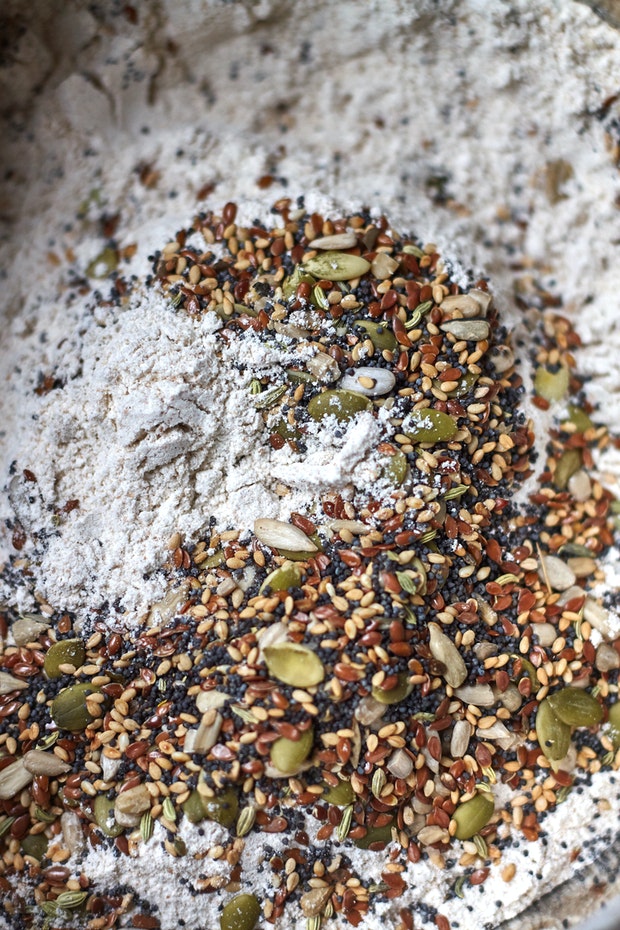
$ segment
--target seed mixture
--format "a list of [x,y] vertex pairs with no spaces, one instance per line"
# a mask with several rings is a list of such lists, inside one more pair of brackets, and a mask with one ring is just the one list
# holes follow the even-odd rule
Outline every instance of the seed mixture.
[[[219,866],[205,871],[195,894],[229,892],[221,913],[221,930],[244,930],[275,924],[284,913],[302,916],[308,930],[363,922],[376,905],[406,892],[405,867],[424,858],[456,875],[452,893],[459,898],[499,868],[508,884],[515,870],[501,858],[516,836],[533,843],[545,839],[545,816],[600,770],[620,768],[619,638],[611,613],[592,590],[604,578],[600,560],[612,543],[616,502],[594,475],[593,454],[613,441],[605,427],[596,427],[572,354],[579,340],[566,318],[547,309],[534,336],[534,404],[553,418],[543,467],[531,489],[535,458],[533,426],[520,410],[525,388],[486,280],[455,284],[434,245],[418,243],[365,212],[333,219],[306,212],[303,201],[282,200],[273,207],[273,225],[238,226],[235,204],[201,215],[154,256],[149,287],[163,290],[174,314],[217,315],[222,354],[243,338],[286,349],[287,366],[250,379],[247,401],[263,418],[265,443],[303,456],[311,440],[324,432],[342,441],[353,427],[376,432],[370,488],[318,495],[314,506],[285,520],[258,518],[251,533],[215,523],[202,540],[172,536],[164,572],[170,589],[143,630],[112,633],[98,613],[81,629],[61,608],[24,616],[5,614],[0,679],[0,827],[7,912],[14,927],[160,927],[156,908],[127,887],[100,889],[94,876],[74,871],[71,858],[83,842],[131,857],[163,827],[163,847],[173,859],[197,855]],[[273,874],[273,893],[260,900],[244,888],[243,849],[250,834],[265,836],[265,865]],[[458,930],[446,913],[420,901],[401,909],[398,930],[422,926]],[[184,823],[221,825],[222,842],[193,853],[184,838]],[[367,850],[385,864],[378,883],[352,866],[350,850]],[[131,283],[121,279],[112,245],[107,258],[119,302],[131,300]],[[269,836],[286,837],[286,855],[269,851]],[[529,479],[529,504],[516,505],[514,491]],[[18,557],[8,572],[29,570]]]

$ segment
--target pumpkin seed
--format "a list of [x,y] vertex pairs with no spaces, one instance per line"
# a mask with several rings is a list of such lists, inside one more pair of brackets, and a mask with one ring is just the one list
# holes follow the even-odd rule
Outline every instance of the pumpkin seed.
[[289,560],[269,574],[262,583],[259,589],[260,594],[268,587],[273,591],[289,590],[300,586],[302,577],[301,569]]
[[319,551],[317,547],[302,530],[290,523],[284,521],[267,518],[261,518],[254,521],[254,534],[261,542],[270,547],[280,549],[286,549],[298,552],[306,552],[310,553]]
[[378,397],[389,393],[395,387],[396,379],[392,372],[383,368],[360,367],[355,369],[353,375],[345,374],[340,381],[340,388],[360,393],[368,397]]
[[357,237],[355,233],[351,232],[346,232],[320,237],[315,239],[308,243],[308,248],[312,249],[331,250],[344,250],[352,248],[357,245]]
[[301,266],[297,266],[292,275],[287,278],[282,285],[283,295],[287,300],[296,295],[297,289],[301,283],[306,283],[313,287],[315,286],[316,282],[315,278],[310,275],[303,272]]
[[202,797],[196,788],[190,794],[186,801],[182,805],[182,809],[184,814],[191,823],[197,823],[205,819],[206,815]]
[[553,484],[559,490],[565,490],[572,476],[581,468],[582,462],[582,455],[579,449],[570,449],[563,452],[557,464],[553,477]]
[[471,799],[458,805],[451,817],[458,824],[455,833],[456,837],[461,840],[467,840],[477,834],[490,820],[494,812],[494,803],[491,797],[486,793],[480,793]]
[[537,368],[534,377],[534,388],[536,393],[541,397],[550,402],[559,401],[567,394],[569,386],[569,369],[565,366],[561,366],[557,372],[552,372],[542,366]]
[[613,746],[616,751],[620,748],[620,701],[618,701],[609,708],[608,722],[605,727],[605,731]]
[[569,725],[560,720],[555,713],[549,699],[545,697],[538,707],[536,721],[536,735],[543,754],[552,762],[559,762],[565,758],[570,748],[571,729]]
[[354,842],[357,847],[363,849],[369,849],[371,845],[380,843],[387,844],[392,841],[392,821],[384,826],[378,827],[370,827],[367,832],[366,836],[355,840]]
[[253,930],[259,919],[261,911],[259,902],[255,895],[251,894],[239,894],[232,898],[224,907],[220,919],[220,926],[221,930]]
[[17,690],[24,690],[29,687],[28,682],[22,679],[19,679],[6,672],[0,671],[0,695],[5,695]]
[[404,434],[414,443],[433,443],[449,441],[454,437],[458,429],[456,420],[446,413],[430,408],[413,411],[406,417],[402,425]]
[[391,351],[396,350],[397,343],[396,339],[391,329],[384,323],[378,323],[373,321],[359,320],[355,322],[355,326],[363,328],[367,332],[368,336],[376,349]]
[[547,699],[557,717],[564,723],[570,726],[583,727],[589,727],[598,724],[602,718],[602,708],[596,699],[586,691],[578,688],[566,687],[558,692],[549,695]]
[[308,260],[304,265],[305,272],[310,274],[317,278],[335,282],[352,280],[360,277],[370,270],[371,266],[368,261],[359,256],[337,251],[327,251]]
[[44,661],[44,671],[50,679],[61,677],[63,673],[60,669],[60,666],[65,664],[73,666],[76,669],[83,665],[86,658],[86,651],[82,640],[78,639],[72,639],[70,640],[62,640],[53,644],[46,653]]
[[109,798],[104,794],[99,794],[95,799],[92,807],[94,818],[97,824],[106,836],[111,837],[119,836],[123,831],[123,826],[117,823],[114,814],[114,800]]
[[39,861],[45,856],[49,843],[49,841],[43,832],[39,834],[29,834],[24,837],[21,842],[22,853]]
[[86,269],[86,275],[91,278],[103,279],[116,269],[118,265],[118,254],[116,250],[110,247],[106,247],[102,252],[89,263]]
[[22,759],[18,759],[0,771],[0,800],[8,800],[12,798],[31,782],[33,778],[33,774],[27,770]]
[[362,394],[354,391],[341,389],[330,389],[314,396],[308,404],[308,413],[313,419],[319,421],[330,415],[335,417],[340,422],[345,422],[353,418],[360,412],[372,409],[372,401]]
[[60,691],[51,704],[50,712],[53,720],[58,727],[75,732],[85,729],[94,719],[87,707],[86,700],[90,695],[101,693],[101,689],[88,682],[82,682],[70,686]]
[[398,703],[408,697],[412,690],[412,686],[409,681],[409,676],[407,672],[402,672],[398,674],[398,681],[394,688],[387,690],[377,687],[372,687],[372,698],[380,704],[387,705]]
[[381,468],[381,477],[395,487],[400,487],[404,482],[407,476],[409,469],[407,458],[404,453],[398,451],[393,455],[389,456],[386,460],[386,464]]
[[355,793],[349,781],[341,780],[337,786],[330,787],[320,798],[331,805],[343,807],[353,802],[355,797]]
[[214,797],[202,797],[202,803],[206,818],[228,828],[230,828],[236,822],[239,811],[239,803],[237,794],[233,788],[229,788],[222,791]]
[[319,684],[325,678],[325,670],[322,662],[315,652],[309,648],[300,644],[287,641],[271,645],[264,648],[264,657],[270,674],[287,684],[302,688],[306,688]]
[[271,745],[270,758],[272,763],[278,771],[284,774],[296,773],[312,751],[314,739],[314,731],[312,727],[302,733],[300,739],[296,741],[283,737],[279,738]]
[[437,623],[431,622],[428,626],[430,636],[429,647],[434,658],[444,666],[444,678],[451,687],[456,688],[463,684],[468,674],[466,665],[458,650],[450,638],[445,635]]
[[440,325],[442,330],[453,335],[459,340],[479,342],[487,339],[490,332],[490,324],[483,320],[472,320],[451,320]]
[[592,428],[594,425],[591,419],[585,411],[576,405],[570,404],[568,406],[568,411],[569,421],[575,426],[578,433],[583,433]]

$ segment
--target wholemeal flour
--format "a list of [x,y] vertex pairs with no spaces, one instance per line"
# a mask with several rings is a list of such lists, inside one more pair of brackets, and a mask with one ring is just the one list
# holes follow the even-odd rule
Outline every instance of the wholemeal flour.
[[[7,117],[4,198],[6,277],[2,284],[6,323],[0,334],[2,380],[0,474],[1,557],[13,556],[16,528],[28,537],[18,553],[31,561],[30,577],[12,577],[0,596],[17,610],[68,609],[85,624],[96,609],[110,626],[137,626],[166,589],[158,572],[172,533],[196,539],[215,517],[219,525],[247,528],[260,516],[282,517],[309,504],[320,490],[361,488],[374,477],[368,450],[377,437],[359,429],[340,439],[317,434],[303,463],[287,450],[265,450],[262,421],[247,397],[250,379],[286,367],[286,348],[268,350],[257,340],[236,338],[223,353],[208,316],[197,321],[175,311],[161,293],[143,288],[154,254],[201,209],[239,202],[241,222],[270,222],[269,207],[277,197],[306,195],[306,206],[329,215],[366,204],[401,228],[438,244],[463,282],[469,268],[489,274],[503,318],[527,331],[527,311],[544,288],[556,297],[584,340],[577,367],[591,376],[588,396],[600,405],[593,418],[613,426],[620,415],[620,369],[612,363],[611,347],[618,347],[618,172],[607,147],[614,120],[620,70],[617,32],[577,3],[482,0],[436,5],[430,2],[300,2],[293,13],[282,0],[235,3],[155,3],[132,25],[118,9],[44,3],[23,34],[18,4],[9,4],[17,49],[1,76],[12,109]],[[519,867],[511,885],[496,875],[452,902],[453,928],[493,927],[517,914],[574,873],[572,850],[580,868],[612,841],[618,814],[618,784],[601,774],[586,795],[573,795],[546,822],[547,844],[517,845],[505,855]],[[122,863],[123,878],[157,901],[165,930],[183,913],[187,928],[218,925],[218,895],[192,895],[206,865],[159,855],[158,833],[142,856]],[[108,301],[110,285],[96,263],[111,235],[121,252],[121,271],[136,289],[126,307]],[[449,894],[454,875],[420,862],[407,875],[416,896],[438,906]],[[568,897],[533,916],[530,926],[554,930],[589,908]],[[75,866],[103,880],[118,880],[118,862],[110,852],[95,849]],[[246,847],[245,871],[259,896],[270,876],[257,866],[263,838],[253,834]],[[606,484],[618,488],[620,453],[611,446],[597,462]],[[219,836],[217,826],[206,827],[206,839],[185,825],[188,850]],[[381,863],[359,851],[360,867],[380,880]],[[603,811],[608,827],[591,843],[590,822]],[[396,913],[386,903],[374,916],[388,925]],[[584,874],[585,888],[597,884],[595,871]]]

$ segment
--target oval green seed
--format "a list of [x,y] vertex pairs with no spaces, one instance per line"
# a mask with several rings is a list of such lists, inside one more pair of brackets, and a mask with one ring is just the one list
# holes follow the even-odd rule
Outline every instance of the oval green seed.
[[27,855],[39,861],[45,856],[49,843],[49,841],[43,832],[39,834],[29,834],[22,839],[21,844],[21,848],[24,855]]
[[458,839],[463,840],[469,839],[479,832],[490,820],[494,811],[494,804],[492,798],[487,794],[482,793],[458,806],[452,815],[457,825],[455,834]]
[[414,411],[406,418],[406,435],[413,443],[433,443],[452,440],[458,429],[455,419],[449,415],[431,408]]
[[230,900],[224,907],[220,919],[220,926],[221,930],[253,930],[260,917],[261,910],[259,902],[255,895],[251,894],[239,894]]
[[371,265],[368,261],[359,256],[337,251],[328,251],[309,259],[304,265],[305,271],[317,278],[332,281],[345,281],[358,278],[370,270]]
[[394,454],[387,458],[386,463],[382,468],[381,473],[381,477],[388,481],[395,487],[400,487],[406,479],[409,468],[407,458],[404,453],[398,451]]
[[582,462],[582,455],[579,449],[570,449],[563,452],[557,464],[553,477],[553,484],[558,490],[562,490],[566,489],[569,479],[581,468]]
[[62,690],[52,702],[50,711],[52,718],[58,727],[72,731],[84,730],[94,719],[88,710],[86,703],[87,696],[100,693],[102,689],[87,682],[72,685]]
[[290,562],[277,568],[268,575],[260,586],[259,593],[261,593],[268,587],[273,591],[289,590],[300,585],[302,576],[301,569]]
[[570,726],[583,727],[595,726],[602,720],[602,707],[592,695],[582,689],[571,687],[566,687],[547,698],[556,716],[564,723]]
[[95,799],[93,803],[93,812],[94,818],[97,824],[106,836],[111,837],[118,837],[123,831],[123,827],[117,823],[114,817],[114,810],[115,802],[103,794],[99,794]]
[[374,347],[381,351],[385,350],[392,351],[396,349],[397,345],[396,339],[391,329],[384,323],[379,323],[371,321],[361,320],[355,322],[355,326],[365,329]]
[[267,646],[264,650],[265,661],[269,670],[270,674],[287,684],[303,688],[311,687],[318,684],[324,679],[325,671],[322,661],[313,650],[301,644],[286,641]]
[[44,661],[44,671],[49,679],[60,677],[64,674],[60,671],[60,666],[64,664],[68,664],[78,668],[83,665],[86,657],[86,653],[84,645],[82,641],[78,639],[73,639],[69,640],[63,640],[53,644],[46,653]]
[[412,686],[409,681],[409,676],[405,671],[398,674],[398,682],[396,686],[390,690],[385,690],[379,687],[372,687],[372,697],[382,704],[395,704],[405,699],[412,692]]
[[359,393],[343,389],[330,389],[313,397],[308,404],[308,413],[315,420],[319,421],[332,414],[339,422],[348,421],[362,411],[372,409],[373,405],[371,399]]
[[321,796],[321,799],[332,805],[344,807],[353,802],[355,797],[355,793],[349,781],[340,781],[337,786],[331,787]]
[[552,762],[558,762],[564,759],[569,751],[570,745],[571,727],[557,717],[547,697],[538,706],[536,721],[536,733],[539,744],[544,755]]
[[612,705],[609,710],[608,719],[605,729],[607,735],[616,751],[620,748],[620,701]]
[[590,417],[584,410],[577,406],[569,403],[568,408],[568,414],[570,422],[575,426],[578,433],[584,433],[594,425]]
[[541,397],[550,402],[561,400],[568,392],[569,384],[569,369],[565,366],[560,367],[557,372],[552,372],[542,366],[536,369],[534,380],[534,388],[536,393]]
[[364,849],[369,849],[371,845],[380,843],[385,845],[391,842],[392,838],[392,823],[388,823],[387,825],[379,827],[373,827],[369,828],[367,834],[363,837],[354,841],[355,845],[359,848]]
[[295,741],[282,737],[275,741],[271,746],[270,757],[272,763],[281,773],[295,773],[310,754],[313,748],[314,734],[313,728],[311,727],[303,732],[299,740]]
[[236,822],[239,810],[239,804],[237,795],[233,788],[225,790],[214,797],[202,797],[202,803],[206,818],[216,822],[221,825],[229,828]]
[[100,279],[104,278],[116,269],[118,265],[118,255],[115,249],[107,247],[95,258],[89,264],[86,269],[86,275],[91,278],[96,278]]
[[206,815],[202,797],[198,791],[194,789],[187,800],[182,805],[182,809],[184,814],[191,823],[197,823],[205,819]]

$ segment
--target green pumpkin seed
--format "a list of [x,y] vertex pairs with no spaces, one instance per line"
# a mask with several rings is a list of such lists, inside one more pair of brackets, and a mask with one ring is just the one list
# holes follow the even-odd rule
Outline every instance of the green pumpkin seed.
[[198,823],[205,819],[206,815],[202,797],[198,791],[194,789],[186,801],[182,805],[182,809],[184,814],[191,823]]
[[107,247],[95,258],[89,264],[86,269],[86,275],[91,278],[95,278],[102,279],[106,277],[118,267],[118,255],[115,249]]
[[260,918],[261,910],[259,902],[255,895],[251,894],[239,894],[230,900],[224,907],[220,919],[220,926],[221,930],[253,930]]
[[84,664],[86,657],[86,652],[82,640],[78,639],[71,639],[69,640],[63,640],[53,644],[46,653],[44,661],[44,671],[50,679],[61,677],[63,673],[60,669],[60,666],[66,664],[71,665],[76,669]]
[[608,722],[605,727],[606,734],[613,746],[614,750],[620,749],[620,701],[618,701],[609,708]]
[[290,561],[271,572],[264,580],[259,589],[260,594],[268,587],[273,591],[286,591],[300,586],[302,577],[301,569]]
[[312,751],[314,738],[314,731],[311,727],[302,733],[300,739],[296,741],[282,737],[275,741],[271,746],[270,757],[272,763],[281,773],[296,773]]
[[402,672],[398,674],[398,681],[395,687],[390,690],[385,690],[379,687],[372,687],[372,697],[381,704],[394,704],[403,700],[408,697],[412,690],[412,686],[409,681],[409,677],[407,672]]
[[560,691],[548,696],[548,700],[556,716],[564,723],[570,726],[583,727],[595,726],[602,720],[602,707],[591,694],[584,690],[572,687],[565,687]]
[[58,727],[72,731],[84,730],[94,719],[88,710],[86,704],[87,697],[93,694],[101,693],[101,689],[87,682],[72,685],[62,690],[52,702],[50,711],[52,718]]
[[92,807],[94,818],[97,824],[106,836],[111,837],[118,837],[123,831],[123,827],[116,822],[114,815],[115,801],[100,793],[95,799]]
[[579,449],[570,449],[563,452],[558,462],[553,477],[553,484],[558,490],[562,490],[566,489],[570,478],[581,468],[582,462],[582,455]]
[[230,788],[224,790],[214,797],[202,797],[203,808],[207,819],[214,821],[223,826],[230,828],[236,822],[239,811],[239,804],[237,794],[234,789]]
[[550,402],[559,401],[567,394],[569,386],[569,371],[566,366],[562,366],[554,373],[543,367],[537,368],[534,378],[534,387],[536,394]]
[[572,404],[568,404],[568,413],[569,421],[575,426],[578,433],[583,433],[594,426],[593,422],[587,413],[583,409]]
[[285,641],[265,647],[264,652],[265,660],[270,674],[287,684],[302,688],[307,688],[318,684],[325,678],[325,670],[322,662],[314,651],[301,644]]
[[548,698],[544,698],[538,707],[536,721],[536,735],[543,754],[552,762],[558,762],[564,759],[569,751],[571,731],[571,727],[557,717]]
[[363,849],[369,849],[371,845],[380,843],[387,844],[392,841],[392,823],[388,823],[387,825],[379,827],[372,827],[368,829],[366,836],[354,841],[357,847]]
[[351,419],[361,412],[372,409],[373,405],[371,399],[357,392],[341,389],[330,389],[313,397],[308,404],[308,413],[315,420],[319,421],[330,415],[334,416],[339,422],[345,422]]
[[285,419],[280,419],[277,424],[273,427],[272,432],[278,435],[286,441],[296,441],[300,439],[302,434],[296,425],[290,423]]
[[380,323],[364,320],[355,321],[355,326],[363,328],[366,332],[372,343],[375,348],[381,351],[385,350],[392,351],[396,349],[397,345],[396,339],[391,329],[384,323]]
[[22,839],[21,843],[21,847],[23,854],[31,857],[39,861],[45,856],[49,843],[49,841],[43,832],[39,834],[29,834]]
[[327,251],[308,260],[304,265],[305,272],[310,274],[317,278],[335,282],[352,280],[360,277],[370,270],[371,266],[368,261],[359,256],[336,251]]
[[355,797],[355,793],[349,781],[341,780],[337,786],[331,787],[321,796],[323,800],[332,805],[342,807],[352,803]]
[[479,832],[490,820],[494,811],[494,802],[486,793],[477,795],[471,799],[458,805],[452,816],[457,825],[455,834],[458,839],[463,840],[469,839]]
[[303,272],[300,266],[297,266],[292,275],[285,280],[282,286],[283,295],[287,300],[294,296],[295,296],[297,289],[301,283],[308,283],[313,288],[316,283],[316,279],[309,274]]
[[395,487],[400,487],[406,479],[409,469],[407,458],[404,453],[398,451],[393,455],[389,456],[381,470],[381,477]]
[[457,424],[454,418],[447,414],[431,408],[414,411],[408,415],[403,425],[403,430],[412,443],[433,443],[450,441],[454,437],[458,430]]

